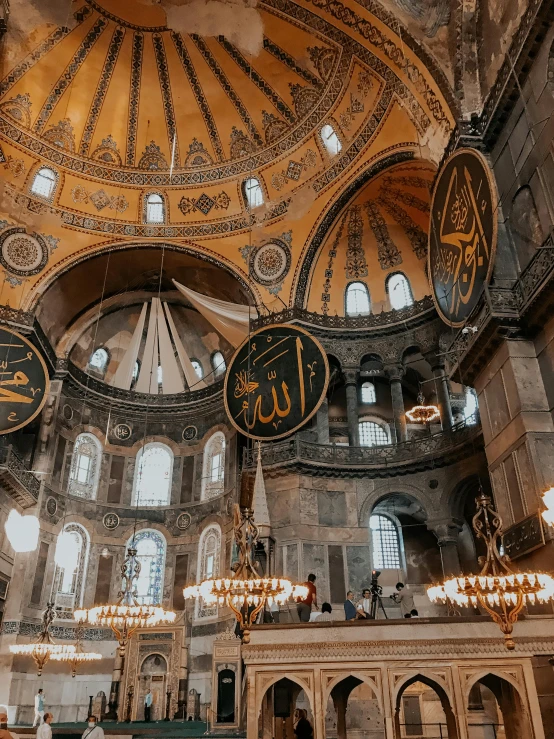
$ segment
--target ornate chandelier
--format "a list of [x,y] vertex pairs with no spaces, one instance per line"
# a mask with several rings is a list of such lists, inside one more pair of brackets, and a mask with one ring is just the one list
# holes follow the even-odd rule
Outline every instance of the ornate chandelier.
[[424,405],[424,397],[422,393],[419,393],[417,400],[418,404],[406,412],[405,414],[409,421],[416,423],[429,423],[440,418],[440,411],[438,407],[434,405]]
[[309,592],[305,585],[293,585],[289,580],[282,578],[267,578],[261,577],[252,558],[259,533],[253,518],[253,510],[245,507],[241,509],[235,504],[234,533],[238,551],[238,562],[232,577],[205,580],[199,584],[187,587],[183,589],[184,598],[200,599],[206,605],[227,605],[235,614],[244,643],[250,643],[250,628],[266,604],[284,604],[290,598],[305,598]]
[[542,516],[545,521],[550,525],[554,525],[554,487],[548,490],[543,494],[542,498],[546,508],[542,512]]
[[12,654],[32,657],[37,667],[37,674],[40,678],[44,667],[51,657],[74,654],[76,647],[73,645],[55,644],[50,632],[50,627],[55,617],[54,603],[50,602],[43,614],[42,619],[43,627],[36,641],[32,644],[20,645],[10,645],[9,649]]
[[502,533],[502,519],[493,508],[491,497],[482,494],[476,499],[477,511],[473,519],[473,527],[477,537],[486,541],[487,553],[483,567],[479,575],[464,575],[446,580],[443,584],[428,588],[427,593],[432,602],[445,602],[449,600],[461,606],[480,606],[488,613],[504,634],[505,646],[511,650],[516,646],[512,637],[513,626],[526,603],[546,602],[554,598],[554,580],[549,574],[513,572],[508,563],[510,558],[499,553],[498,542]]
[[81,642],[83,634],[83,628],[81,624],[77,626],[76,633],[75,651],[73,652],[56,653],[52,655],[52,659],[57,661],[70,663],[71,669],[71,675],[73,679],[76,675],[78,666],[83,663],[86,663],[101,660],[103,656],[99,653],[93,652],[86,652],[83,648]]
[[74,614],[75,620],[80,624],[87,623],[91,625],[107,627],[111,628],[114,633],[119,644],[120,655],[123,656],[129,639],[137,629],[157,626],[161,624],[170,624],[174,622],[176,617],[174,612],[165,610],[161,605],[140,604],[133,585],[140,572],[141,566],[137,558],[137,550],[132,544],[127,551],[127,555],[122,565],[121,570],[123,589],[118,592],[118,603],[98,606],[88,609],[75,609]]

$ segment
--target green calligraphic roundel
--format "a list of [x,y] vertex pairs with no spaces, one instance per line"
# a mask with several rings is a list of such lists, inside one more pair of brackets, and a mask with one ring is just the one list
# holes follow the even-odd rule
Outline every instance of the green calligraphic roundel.
[[329,380],[329,368],[325,351],[319,342],[305,330],[293,325],[271,325],[252,334],[237,350],[226,373],[224,394],[226,410],[230,420],[237,430],[250,438],[258,440],[273,440],[285,437],[300,428],[315,414],[325,397]]
[[21,428],[28,424],[41,412],[49,391],[49,379],[46,365],[40,353],[25,337],[5,327],[0,327],[0,434],[5,434]]
[[432,197],[429,233],[428,270],[430,283],[436,307],[442,319],[450,326],[461,327],[475,308],[492,272],[496,250],[497,232],[497,196],[492,174],[484,157],[474,149],[464,148],[458,150],[448,158],[437,178]]

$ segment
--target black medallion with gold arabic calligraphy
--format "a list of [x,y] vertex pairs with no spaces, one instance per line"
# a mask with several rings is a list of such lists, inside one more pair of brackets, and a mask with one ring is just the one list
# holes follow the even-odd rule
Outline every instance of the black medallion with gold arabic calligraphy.
[[475,307],[490,277],[494,263],[497,237],[496,191],[492,175],[485,159],[478,151],[468,148],[458,150],[448,158],[437,178],[432,197],[428,256],[429,278],[436,307],[442,319],[451,326],[458,327],[463,325]]
[[4,327],[0,327],[0,434],[5,434],[21,428],[31,422],[42,409],[49,391],[49,379],[46,365],[38,350],[23,336]]
[[317,411],[325,396],[329,380],[329,368],[325,351],[319,342],[304,329],[288,324],[268,326],[253,333],[237,350],[226,373],[224,394],[226,410],[230,421],[244,435],[257,440],[273,440],[285,437],[302,427]]

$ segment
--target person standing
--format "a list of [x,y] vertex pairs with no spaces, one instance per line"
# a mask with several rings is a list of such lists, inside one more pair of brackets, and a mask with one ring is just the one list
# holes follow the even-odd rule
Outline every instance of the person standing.
[[54,715],[48,712],[44,714],[42,723],[38,727],[36,735],[37,739],[52,739],[52,730],[50,725]]
[[332,612],[332,607],[330,603],[324,602],[322,605],[321,613],[315,618],[315,622],[328,621],[333,621]]
[[35,696],[34,702],[35,714],[33,724],[33,728],[38,724],[42,723],[44,719],[44,712],[45,708],[44,703],[44,695],[43,690],[44,689],[40,688]]
[[371,591],[367,588],[362,591],[362,600],[358,604],[357,608],[358,612],[358,618],[365,619],[371,619],[371,605],[372,607]]
[[413,594],[406,590],[405,586],[402,582],[396,583],[396,593],[393,593],[390,597],[393,601],[400,605],[401,613],[402,617],[409,618],[413,616],[413,611],[415,610]]
[[7,723],[8,721],[8,717],[6,713],[2,712],[0,715],[0,739],[14,739],[13,735],[8,731],[8,727]]
[[297,610],[300,621],[307,624],[310,620],[310,616],[312,608],[312,603],[317,609],[317,590],[315,584],[316,576],[312,573],[308,575],[307,582],[302,584],[309,590],[307,596],[303,599],[297,599]]
[[307,718],[307,711],[304,709],[296,709],[294,719],[294,733],[298,739],[313,739],[313,729],[311,724]]
[[347,597],[344,603],[345,619],[346,621],[353,620],[357,619],[357,611],[356,606],[354,602],[354,595],[353,591],[347,591]]
[[151,721],[151,708],[153,701],[153,696],[150,688],[145,697],[144,704],[144,719],[147,723]]
[[88,717],[88,724],[82,736],[82,739],[104,739],[104,732],[102,728],[98,725],[96,716],[92,715]]

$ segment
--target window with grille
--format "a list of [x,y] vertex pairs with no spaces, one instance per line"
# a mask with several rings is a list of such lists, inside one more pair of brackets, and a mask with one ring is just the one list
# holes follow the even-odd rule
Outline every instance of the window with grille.
[[400,545],[397,527],[393,521],[386,516],[377,514],[370,517],[370,524],[372,548],[372,560],[373,568],[378,569],[400,569],[401,565],[400,549]]
[[83,433],[77,437],[74,447],[68,483],[68,493],[79,497],[90,499],[96,498],[102,452],[102,448],[100,442],[93,434]]
[[409,281],[403,273],[396,273],[389,276],[386,286],[389,297],[391,308],[397,310],[413,305],[413,297]]
[[385,445],[389,444],[389,438],[385,429],[380,425],[371,421],[362,421],[359,425],[359,435],[360,445],[369,447]]
[[53,599],[57,608],[62,610],[58,612],[60,618],[72,618],[72,610],[82,604],[84,585],[88,560],[89,542],[89,534],[80,524],[70,523],[63,526],[62,531],[70,534],[76,541],[78,550],[77,567],[73,569],[56,565],[53,583]]
[[138,378],[140,370],[140,364],[139,360],[136,360],[134,365],[132,377],[132,384],[134,385],[136,382]]
[[162,386],[163,380],[163,373],[162,366],[158,364],[157,373],[157,382],[159,386]]
[[332,125],[326,123],[321,129],[321,138],[326,149],[330,156],[334,156],[341,152],[342,146],[341,142]]
[[156,193],[154,193],[147,196],[146,207],[146,223],[159,224],[164,223],[165,218],[164,207],[164,202],[162,196]]
[[251,177],[244,181],[243,186],[243,193],[247,206],[251,209],[263,205],[264,201],[263,189],[258,179],[254,177]]
[[225,437],[223,433],[218,431],[209,439],[204,449],[203,462],[202,491],[201,499],[207,499],[224,493],[225,444]]
[[35,175],[31,188],[31,193],[38,196],[46,199],[50,199],[54,190],[56,182],[56,176],[53,170],[44,167],[39,169]]
[[362,403],[368,404],[372,404],[376,402],[376,393],[374,384],[370,382],[364,382],[361,387],[361,399]]
[[140,604],[155,605],[161,605],[163,594],[166,542],[162,534],[154,530],[141,530],[128,542],[127,547],[134,545],[137,551],[136,557],[140,565],[140,572],[134,583],[137,599]]
[[[218,524],[212,524],[205,529],[201,535],[198,547],[197,583],[209,579],[217,578],[219,574],[219,567],[221,555],[221,530]],[[200,598],[197,602],[196,609],[196,614],[198,618],[213,616],[217,615],[218,609],[217,604],[213,605],[208,605]]]
[[360,282],[353,282],[348,285],[345,295],[345,310],[347,316],[369,315],[370,311],[370,300],[369,291],[366,285]]
[[152,442],[143,447],[137,454],[133,502],[136,505],[145,507],[150,506],[161,506],[170,504],[171,490],[171,483],[173,460],[173,453],[167,446],[158,442]]

